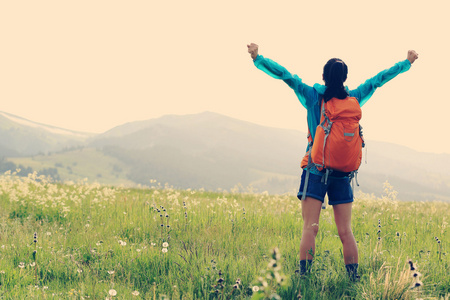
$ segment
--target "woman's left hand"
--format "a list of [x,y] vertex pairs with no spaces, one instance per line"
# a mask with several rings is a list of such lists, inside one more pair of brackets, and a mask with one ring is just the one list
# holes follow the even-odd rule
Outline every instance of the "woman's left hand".
[[418,59],[418,54],[417,52],[413,50],[409,50],[408,53],[407,58],[410,62],[411,64],[414,63],[415,60]]

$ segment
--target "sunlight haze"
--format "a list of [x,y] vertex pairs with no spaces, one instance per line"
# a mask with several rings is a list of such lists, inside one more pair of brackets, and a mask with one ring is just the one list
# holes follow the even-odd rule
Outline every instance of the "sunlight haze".
[[82,1],[3,1],[0,5],[0,20],[2,45],[0,61],[1,101],[0,110],[34,121],[76,131],[101,133],[124,123],[155,118],[169,114],[191,114],[210,111],[266,126],[307,131],[306,112],[291,89],[283,82],[270,77],[255,67],[247,51],[247,44],[253,42],[259,45],[259,53],[277,62],[308,84],[321,83],[323,66],[330,57],[340,57],[349,67],[347,85],[353,89],[370,77],[404,59],[411,48],[419,53],[419,58],[410,69],[379,89],[364,107],[362,123],[366,139],[395,143],[421,151],[450,154],[448,127],[449,97],[446,91],[449,79],[448,38],[450,2],[445,0],[427,2],[389,1],[368,2],[364,1],[258,1]]

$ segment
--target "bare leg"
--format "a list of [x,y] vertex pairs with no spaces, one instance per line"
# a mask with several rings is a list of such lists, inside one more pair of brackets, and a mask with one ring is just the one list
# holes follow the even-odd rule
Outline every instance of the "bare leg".
[[358,264],[358,251],[357,246],[351,227],[351,221],[352,203],[345,203],[333,206],[335,221],[337,228],[339,236],[343,245],[344,261],[346,265],[351,264]]
[[301,202],[302,206],[302,215],[304,223],[303,226],[302,236],[300,244],[300,260],[312,260],[313,256],[309,254],[311,250],[314,255],[315,251],[315,239],[318,232],[319,224],[319,220],[322,204],[322,202],[316,199],[309,197],[307,197]]

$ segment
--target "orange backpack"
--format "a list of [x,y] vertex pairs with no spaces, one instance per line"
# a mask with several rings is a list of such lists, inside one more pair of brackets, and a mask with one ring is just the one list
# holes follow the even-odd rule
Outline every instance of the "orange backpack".
[[[302,161],[301,168],[307,168],[308,173],[312,166],[316,166],[319,171],[326,170],[325,183],[330,172],[335,171],[349,173],[354,177],[361,163],[362,155],[362,149],[364,146],[364,140],[362,134],[362,128],[359,123],[362,115],[360,105],[357,99],[353,97],[348,97],[345,99],[332,98],[327,102],[322,102],[321,115],[321,123],[317,126],[315,138],[313,142],[310,133],[308,135],[309,149]],[[307,186],[307,182],[305,182],[305,189]],[[306,189],[303,193],[305,197]]]

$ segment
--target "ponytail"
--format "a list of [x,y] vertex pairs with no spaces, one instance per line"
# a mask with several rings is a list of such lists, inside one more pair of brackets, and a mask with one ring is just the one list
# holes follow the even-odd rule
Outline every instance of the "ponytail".
[[344,99],[349,96],[343,84],[347,78],[348,69],[346,65],[343,61],[339,59],[334,58],[330,59],[324,67],[324,71],[323,75],[325,83],[327,88],[324,94],[324,101],[326,102],[333,98]]

